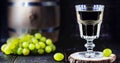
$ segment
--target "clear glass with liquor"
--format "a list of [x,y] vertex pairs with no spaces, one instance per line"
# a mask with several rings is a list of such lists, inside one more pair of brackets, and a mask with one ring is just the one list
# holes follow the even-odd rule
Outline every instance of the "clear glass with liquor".
[[95,43],[94,45],[93,40],[99,38],[100,33],[100,29],[103,17],[104,7],[104,5],[76,5],[75,7],[76,9],[77,21],[79,25],[80,35],[80,37],[86,40],[87,42],[85,45],[85,46],[87,49],[87,51],[83,52],[81,52],[78,54],[84,57],[90,58],[97,57],[102,57],[102,52],[97,51],[93,51],[94,46],[95,48]]

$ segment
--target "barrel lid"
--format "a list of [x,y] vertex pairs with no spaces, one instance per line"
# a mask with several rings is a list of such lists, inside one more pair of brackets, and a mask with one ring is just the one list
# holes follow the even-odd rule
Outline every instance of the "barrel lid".
[[59,2],[57,1],[46,1],[34,0],[17,0],[19,1],[13,0],[15,1],[11,0],[8,2],[9,7],[10,6],[23,6],[21,7],[26,6],[55,6],[59,5]]
[[9,0],[9,2],[40,2],[42,0]]
[[60,1],[58,0],[9,0],[9,2],[36,2],[47,1]]

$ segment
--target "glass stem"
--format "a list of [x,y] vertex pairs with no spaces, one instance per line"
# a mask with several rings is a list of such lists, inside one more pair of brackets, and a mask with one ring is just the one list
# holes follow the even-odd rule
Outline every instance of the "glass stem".
[[94,55],[93,49],[95,46],[95,44],[93,42],[94,39],[87,39],[86,38],[87,42],[85,45],[86,49],[87,47],[87,52],[85,54],[86,57],[94,57],[95,53]]

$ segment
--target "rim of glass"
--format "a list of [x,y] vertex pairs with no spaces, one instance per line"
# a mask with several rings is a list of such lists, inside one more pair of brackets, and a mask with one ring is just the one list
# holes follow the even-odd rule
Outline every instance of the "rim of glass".
[[92,11],[103,11],[104,9],[104,5],[98,4],[78,4],[80,5],[75,5],[76,11],[89,11],[87,10]]

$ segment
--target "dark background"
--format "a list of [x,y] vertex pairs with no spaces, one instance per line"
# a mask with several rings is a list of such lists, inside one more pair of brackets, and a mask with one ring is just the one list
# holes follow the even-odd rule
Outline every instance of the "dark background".
[[104,13],[103,22],[101,28],[101,33],[100,38],[95,40],[94,42],[96,45],[95,49],[99,49],[102,50],[104,48],[118,48],[118,49],[120,48],[119,43],[119,39],[120,41],[119,37],[120,33],[119,34],[120,30],[120,24],[119,26],[120,20],[119,22],[120,14],[119,16],[120,12],[119,13],[120,9],[120,1],[118,0],[108,0],[110,1],[106,0],[61,0],[61,26],[60,40],[62,40],[59,42],[63,43],[61,45],[61,47],[64,43],[65,47],[68,46],[68,48],[71,47],[77,47],[81,49],[83,49],[84,46],[82,45],[85,44],[85,40],[81,39],[80,40],[79,34],[79,30],[78,25],[76,20],[75,7],[76,4],[101,4],[105,5],[105,9]]
[[[105,5],[105,9],[104,13],[103,22],[101,27],[101,31],[100,38],[95,40],[94,42],[96,45],[95,50],[103,50],[105,48],[109,48],[117,50],[119,50],[120,46],[119,47],[120,36],[119,38],[120,34],[120,23],[119,25],[120,21],[119,22],[120,14],[119,16],[120,12],[120,1],[118,0],[60,0],[61,21],[60,22],[60,30],[59,39],[57,43],[60,47],[69,49],[70,48],[75,48],[79,50],[86,50],[86,48],[84,46],[85,42],[86,43],[84,39],[81,39],[79,35],[79,30],[78,25],[76,20],[75,7],[73,7],[77,4],[101,4]],[[5,43],[5,41],[9,36],[8,31],[7,20],[8,22],[7,17],[7,7],[8,5],[7,0],[0,0],[0,44],[1,44]]]
[[0,0],[0,44],[3,44],[8,37],[8,33],[7,20],[7,0]]

